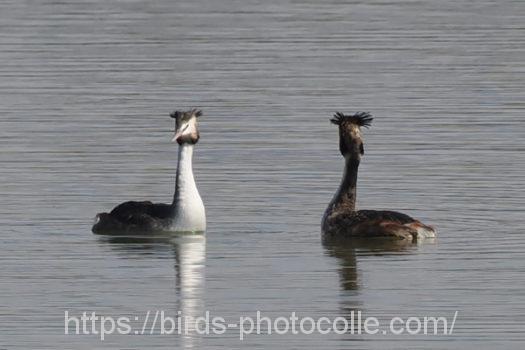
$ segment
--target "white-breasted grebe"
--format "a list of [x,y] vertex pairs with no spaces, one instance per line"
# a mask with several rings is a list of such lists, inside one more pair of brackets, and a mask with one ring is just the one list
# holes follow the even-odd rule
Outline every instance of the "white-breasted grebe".
[[356,210],[356,189],[358,170],[361,158],[364,154],[363,140],[360,127],[369,127],[373,119],[369,113],[359,112],[353,115],[345,115],[339,112],[334,115],[330,122],[339,126],[339,150],[345,159],[344,175],[339,188],[326,210],[322,219],[322,231],[324,238],[388,238],[415,242],[418,238],[429,237],[435,237],[436,233],[435,229],[416,220],[405,214],[393,211]]
[[176,177],[175,193],[171,204],[155,203],[148,201],[129,201],[116,206],[111,212],[97,214],[95,223],[92,228],[92,232],[98,234],[144,234],[161,231],[180,232],[201,232],[206,230],[206,222],[205,209],[195,183],[192,167],[193,148],[200,138],[197,120],[203,113],[199,110],[194,109],[186,112],[175,111],[169,115],[175,119],[175,135],[172,141],[179,143],[178,162]]

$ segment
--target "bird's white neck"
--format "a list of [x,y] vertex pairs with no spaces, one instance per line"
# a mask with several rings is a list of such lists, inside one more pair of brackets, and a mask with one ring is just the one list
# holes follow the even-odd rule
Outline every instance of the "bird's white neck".
[[178,162],[176,178],[176,187],[173,201],[174,215],[172,227],[172,231],[187,231],[196,232],[205,231],[206,227],[205,209],[203,203],[196,186],[192,169],[192,160],[194,144],[183,144],[179,146]]

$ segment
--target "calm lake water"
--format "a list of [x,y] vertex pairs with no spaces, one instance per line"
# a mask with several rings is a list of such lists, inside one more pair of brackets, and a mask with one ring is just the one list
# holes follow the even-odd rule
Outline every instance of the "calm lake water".
[[[2,1],[0,5],[0,192],[1,198],[0,349],[143,349],[156,348],[237,349],[521,349],[525,340],[525,214],[525,116],[525,4],[520,1],[167,1]],[[108,335],[102,342],[99,335],[64,335],[64,311],[74,315],[94,311],[101,315],[138,317],[132,329],[141,329],[147,310],[200,317],[206,310],[233,323],[260,310],[266,316],[349,317],[352,310],[380,319],[383,330],[392,317],[446,316],[450,323],[458,310],[453,335],[365,334],[251,335],[240,341],[238,329],[229,329],[225,334],[201,336],[193,328],[185,335],[160,335],[157,327],[151,335]],[[337,130],[327,119],[336,111],[370,111],[375,117],[373,126],[365,132],[365,155],[360,170],[358,201],[360,208],[400,210],[438,227],[438,240],[406,248],[323,246],[320,239],[320,217],[339,184],[343,163],[338,151]],[[202,107],[201,140],[195,152],[195,175],[208,213],[207,235],[156,239],[117,239],[92,235],[90,229],[94,215],[128,199],[168,202],[172,199],[177,152],[171,140],[173,125],[170,110]]]

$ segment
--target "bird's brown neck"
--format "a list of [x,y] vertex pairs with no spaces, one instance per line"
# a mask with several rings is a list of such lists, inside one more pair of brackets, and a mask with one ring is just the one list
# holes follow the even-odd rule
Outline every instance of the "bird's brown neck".
[[333,211],[339,211],[350,212],[355,211],[357,177],[358,175],[359,159],[354,157],[346,157],[345,162],[345,166],[343,178],[341,182],[340,186],[333,199],[331,205]]

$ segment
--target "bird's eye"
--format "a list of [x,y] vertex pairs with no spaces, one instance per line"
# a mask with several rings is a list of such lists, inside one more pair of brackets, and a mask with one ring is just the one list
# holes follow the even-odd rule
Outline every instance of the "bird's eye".
[[186,124],[182,129],[181,131],[184,132],[189,126],[189,124]]

